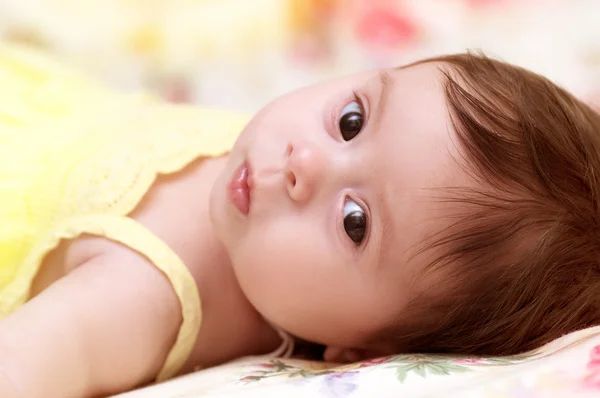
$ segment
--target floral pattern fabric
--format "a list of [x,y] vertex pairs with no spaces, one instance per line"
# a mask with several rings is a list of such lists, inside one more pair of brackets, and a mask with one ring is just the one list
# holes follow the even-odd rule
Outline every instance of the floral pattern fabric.
[[242,396],[247,397],[365,397],[480,398],[595,397],[600,396],[600,326],[567,335],[535,351],[509,357],[477,358],[467,358],[439,355],[401,355],[378,358],[350,365],[340,366],[314,361],[287,360],[256,357],[245,358],[222,366],[193,373],[163,384],[120,395],[119,398],[194,398],[212,396],[225,398]]

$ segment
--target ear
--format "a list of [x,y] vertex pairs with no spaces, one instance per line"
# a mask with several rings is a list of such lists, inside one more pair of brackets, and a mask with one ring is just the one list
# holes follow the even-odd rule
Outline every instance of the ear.
[[365,348],[345,348],[333,346],[327,346],[324,352],[323,357],[326,362],[345,363],[351,363],[358,362],[370,359],[393,354],[394,350],[390,347],[382,345],[377,347]]

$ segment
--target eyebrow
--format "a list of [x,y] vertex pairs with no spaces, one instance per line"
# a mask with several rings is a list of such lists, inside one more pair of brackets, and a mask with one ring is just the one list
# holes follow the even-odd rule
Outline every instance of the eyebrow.
[[377,112],[376,117],[377,125],[382,116],[384,111],[387,107],[388,100],[390,96],[392,86],[394,82],[394,78],[385,70],[378,70],[377,75],[380,87],[380,93],[377,104]]
[[[377,203],[380,209],[379,216],[380,225],[379,230],[380,235],[378,240],[376,257],[378,267],[382,267],[386,261],[388,256],[393,233],[393,227],[391,224],[390,213],[390,204],[386,192],[385,187],[379,187],[376,191]],[[380,89],[375,116],[375,132],[379,129],[381,119],[388,109],[389,100],[394,82],[394,78],[385,70],[381,70],[376,73],[380,85]]]

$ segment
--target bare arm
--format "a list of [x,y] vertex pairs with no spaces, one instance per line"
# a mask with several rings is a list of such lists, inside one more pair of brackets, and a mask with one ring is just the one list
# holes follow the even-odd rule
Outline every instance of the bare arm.
[[181,320],[180,305],[176,295],[166,277],[142,256],[124,248],[92,258],[56,282],[0,323],[0,397],[15,396],[15,391],[26,398],[100,395],[124,391],[153,379],[159,370],[175,340]]

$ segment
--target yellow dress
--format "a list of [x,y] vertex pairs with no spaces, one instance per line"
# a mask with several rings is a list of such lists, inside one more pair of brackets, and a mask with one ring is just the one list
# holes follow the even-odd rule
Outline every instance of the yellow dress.
[[83,233],[103,236],[126,245],[146,256],[168,277],[181,302],[183,320],[178,336],[157,379],[162,380],[174,375],[181,367],[191,352],[201,321],[200,299],[192,276],[179,258],[168,246],[140,224],[128,217],[153,183],[157,175],[177,172],[197,158],[222,155],[230,149],[247,120],[246,115],[230,112],[167,104],[143,95],[126,95],[109,90],[45,56],[28,49],[0,43],[0,318],[8,315],[28,299],[30,286],[44,257],[63,239],[72,239]]

